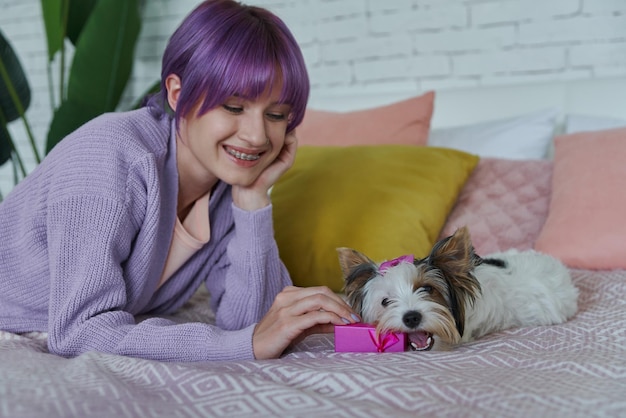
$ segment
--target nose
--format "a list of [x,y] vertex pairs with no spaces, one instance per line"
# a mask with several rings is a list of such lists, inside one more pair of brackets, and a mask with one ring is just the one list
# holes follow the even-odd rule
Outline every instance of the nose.
[[404,324],[408,327],[411,328],[416,328],[420,324],[422,317],[421,313],[417,311],[409,311],[404,314],[402,319]]
[[241,118],[240,117],[239,132],[239,137],[253,146],[261,146],[267,143],[267,138],[264,119],[262,115],[258,115],[254,113],[250,113]]

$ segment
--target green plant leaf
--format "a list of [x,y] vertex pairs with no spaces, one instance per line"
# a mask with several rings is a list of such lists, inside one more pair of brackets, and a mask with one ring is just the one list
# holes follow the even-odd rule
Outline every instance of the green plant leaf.
[[[18,119],[30,104],[31,94],[29,83],[17,56],[5,37],[0,30],[0,109],[7,123],[12,121]],[[16,105],[15,100],[19,100],[19,104]]]
[[131,73],[135,48],[141,25],[137,0],[98,0],[81,32],[77,42],[69,77],[67,98],[55,112],[48,134],[46,145],[46,152],[50,151],[62,138],[89,120],[105,112],[115,111]]
[[73,45],[76,45],[84,26],[98,1],[99,0],[70,0],[66,33],[67,37],[69,38]]
[[42,13],[45,27],[48,51],[48,60],[51,61],[54,59],[54,55],[61,49],[65,34],[65,29],[63,26],[63,20],[62,16],[64,3],[69,0],[41,0]]
[[72,100],[64,101],[55,112],[48,133],[46,144],[46,154],[60,141],[66,136],[87,122],[100,114],[98,110]]
[[8,130],[8,123],[19,118],[23,114],[30,104],[31,96],[30,86],[19,60],[11,46],[0,30],[0,165],[2,165],[10,159],[13,151],[12,139]]
[[115,110],[131,73],[136,42],[140,31],[141,23],[138,7],[137,0],[99,0],[85,25],[77,43],[68,83],[68,99],[78,103],[83,103],[93,109],[97,109],[102,113]]
[[7,162],[11,157],[12,148],[11,145],[11,137],[8,131],[7,125],[0,121],[0,166]]

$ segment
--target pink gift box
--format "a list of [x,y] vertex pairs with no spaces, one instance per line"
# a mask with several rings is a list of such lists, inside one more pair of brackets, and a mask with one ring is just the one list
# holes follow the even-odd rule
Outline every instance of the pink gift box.
[[335,352],[402,352],[406,350],[407,346],[407,337],[406,333],[399,333],[387,332],[377,337],[375,325],[370,324],[356,323],[347,325],[337,325],[334,327],[335,343]]

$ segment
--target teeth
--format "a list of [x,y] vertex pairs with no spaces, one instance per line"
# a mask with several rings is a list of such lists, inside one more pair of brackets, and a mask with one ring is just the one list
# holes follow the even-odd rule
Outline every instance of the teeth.
[[238,151],[230,149],[227,149],[227,151],[230,155],[234,156],[239,159],[250,161],[256,160],[260,158],[260,155],[257,154],[253,155],[242,153]]
[[433,344],[433,340],[431,336],[427,339],[427,343],[425,347],[418,347],[414,342],[410,342],[410,344],[411,348],[415,351],[426,351],[430,350]]

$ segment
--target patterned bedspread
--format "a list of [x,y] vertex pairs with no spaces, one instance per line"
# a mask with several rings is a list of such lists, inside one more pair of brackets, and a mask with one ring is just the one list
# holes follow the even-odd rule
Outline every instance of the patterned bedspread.
[[[73,359],[64,359],[47,353],[44,335],[19,336],[0,332],[0,417],[195,417],[216,416],[239,417],[416,417],[625,417],[626,411],[626,272],[573,271],[574,280],[581,290],[579,313],[569,322],[559,326],[515,329],[495,334],[448,352],[364,353],[334,353],[333,335],[312,335],[277,360],[177,364],[156,362],[92,352]],[[212,318],[206,306],[206,294],[200,293],[176,317],[182,321]]]

